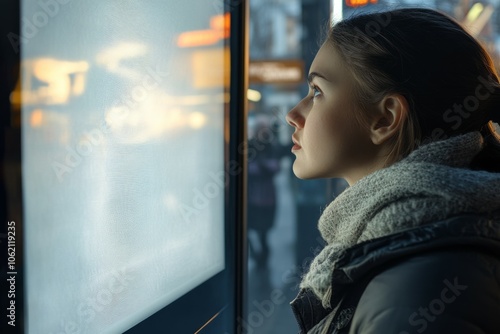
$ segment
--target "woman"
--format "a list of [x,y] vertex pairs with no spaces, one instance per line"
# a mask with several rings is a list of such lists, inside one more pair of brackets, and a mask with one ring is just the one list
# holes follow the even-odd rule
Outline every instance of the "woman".
[[362,15],[347,19],[334,25],[311,66],[309,77],[310,92],[287,116],[288,123],[294,127],[292,152],[297,156],[292,167],[296,176],[302,179],[341,177],[349,183],[349,187],[324,209],[317,226],[327,244],[314,260],[301,282],[299,295],[290,303],[303,333],[500,333],[500,132],[494,123],[500,121],[500,85],[490,55],[452,19],[433,10],[412,8]]

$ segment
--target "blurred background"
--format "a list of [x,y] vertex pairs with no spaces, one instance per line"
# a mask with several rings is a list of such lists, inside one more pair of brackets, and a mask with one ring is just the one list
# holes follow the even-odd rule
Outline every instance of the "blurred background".
[[[253,158],[248,158],[248,238],[249,246],[247,319],[249,328],[257,328],[256,332],[264,334],[297,332],[298,328],[288,302],[267,304],[273,293],[281,292],[287,296],[286,300],[290,301],[297,295],[300,278],[314,257],[324,245],[317,229],[317,221],[323,209],[348,186],[342,179],[316,180],[300,180],[294,176],[291,167],[295,156],[290,153],[290,137],[294,130],[284,120],[286,113],[307,94],[308,88],[305,79],[316,52],[322,43],[328,23],[359,13],[406,7],[425,7],[437,9],[450,15],[467,27],[470,33],[479,39],[494,59],[497,70],[500,64],[500,0],[479,1],[465,0],[401,0],[397,1],[381,0],[250,0],[250,30],[249,107],[248,136],[254,147],[260,143],[262,147]],[[267,305],[272,312],[266,312],[262,305]],[[260,131],[262,138],[257,138]]]
[[[235,14],[248,2],[240,0],[133,1],[129,0],[10,0],[4,2],[1,13],[0,98],[2,133],[0,140],[0,205],[1,231],[0,278],[5,285],[7,273],[7,221],[16,221],[16,242],[18,333],[116,333],[136,328],[137,333],[164,332],[164,322],[181,327],[183,332],[230,334],[229,329],[237,326],[246,334],[296,333],[298,328],[289,304],[296,296],[301,276],[324,246],[316,225],[322,210],[348,186],[343,179],[301,181],[292,174],[291,136],[294,129],[285,122],[286,113],[307,94],[306,75],[331,23],[358,13],[405,7],[430,7],[451,15],[477,37],[493,57],[497,69],[500,64],[500,0],[248,0],[249,55],[247,100],[241,109],[229,104],[240,98],[231,89],[230,73],[242,74],[245,66],[232,62],[238,45],[245,43],[229,33],[245,19]],[[236,149],[229,144],[246,144],[246,166],[225,166]],[[245,176],[247,180],[245,204],[238,189],[229,190],[225,180]],[[153,317],[158,332],[133,327]],[[246,227],[235,211],[244,212],[238,205],[246,206]],[[237,317],[240,294],[245,306],[242,318]],[[233,129],[245,126],[243,138],[235,137]],[[238,291],[240,275],[245,275],[244,291]],[[2,309],[8,304],[2,285]],[[237,235],[244,236],[244,243],[238,243]]]

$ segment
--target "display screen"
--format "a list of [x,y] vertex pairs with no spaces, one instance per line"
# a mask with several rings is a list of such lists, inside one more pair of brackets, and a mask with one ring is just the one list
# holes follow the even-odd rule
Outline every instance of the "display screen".
[[224,128],[228,78],[228,50],[224,47],[228,29],[228,20],[219,1],[187,0],[179,1],[23,0],[21,7],[21,86],[10,98],[22,104],[22,158],[25,234],[27,333],[113,333],[125,331],[218,273],[224,270],[224,157],[225,137]]

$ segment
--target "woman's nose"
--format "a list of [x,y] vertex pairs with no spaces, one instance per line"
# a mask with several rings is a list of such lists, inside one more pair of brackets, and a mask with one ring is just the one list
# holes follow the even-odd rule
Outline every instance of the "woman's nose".
[[299,103],[287,113],[286,118],[287,123],[296,128],[300,128],[303,122],[301,119],[303,118],[299,112],[299,109],[300,103]]

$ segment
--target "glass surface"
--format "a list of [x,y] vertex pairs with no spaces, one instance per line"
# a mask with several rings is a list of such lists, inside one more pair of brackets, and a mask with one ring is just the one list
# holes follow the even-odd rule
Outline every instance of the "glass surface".
[[[297,294],[301,274],[314,253],[323,246],[316,224],[321,208],[331,198],[327,191],[329,184],[326,180],[299,180],[292,174],[292,164],[295,156],[290,152],[292,129],[285,121],[286,114],[306,93],[305,75],[316,50],[322,24],[329,21],[329,3],[325,1],[310,1],[292,0],[288,1],[250,0],[250,78],[248,136],[249,145],[248,156],[247,222],[248,230],[248,296],[245,315],[240,327],[244,333],[297,333],[299,329],[289,304]],[[302,78],[288,74],[302,72]],[[297,71],[300,65],[303,71]]]
[[197,0],[175,1],[109,1],[23,0],[21,10],[21,49],[22,87],[11,95],[11,101],[22,101],[22,156],[26,257],[27,327],[29,333],[50,333],[73,332],[85,333],[122,332],[180,297],[224,269],[224,106],[226,102],[228,52],[224,47],[228,25],[221,6],[214,2]]
[[[463,0],[291,0],[284,1],[270,0],[250,0],[250,79],[248,137],[253,151],[249,150],[248,165],[248,240],[249,248],[248,277],[248,295],[245,319],[241,326],[244,331],[262,334],[296,333],[299,329],[289,304],[296,296],[302,275],[307,271],[314,257],[321,251],[325,244],[319,233],[317,225],[322,210],[349,185],[342,179],[330,179],[300,180],[292,173],[292,166],[295,156],[291,153],[293,128],[285,122],[285,115],[309,92],[305,77],[299,82],[270,80],[278,77],[276,67],[286,61],[303,62],[306,76],[317,51],[325,37],[329,22],[367,12],[419,6],[437,9],[447,13],[466,26],[469,30],[483,45],[493,57],[496,68],[500,68],[500,0],[477,1]],[[258,67],[252,71],[252,65],[263,61],[277,66],[268,68],[267,72]],[[266,82],[261,78],[272,78]]]

